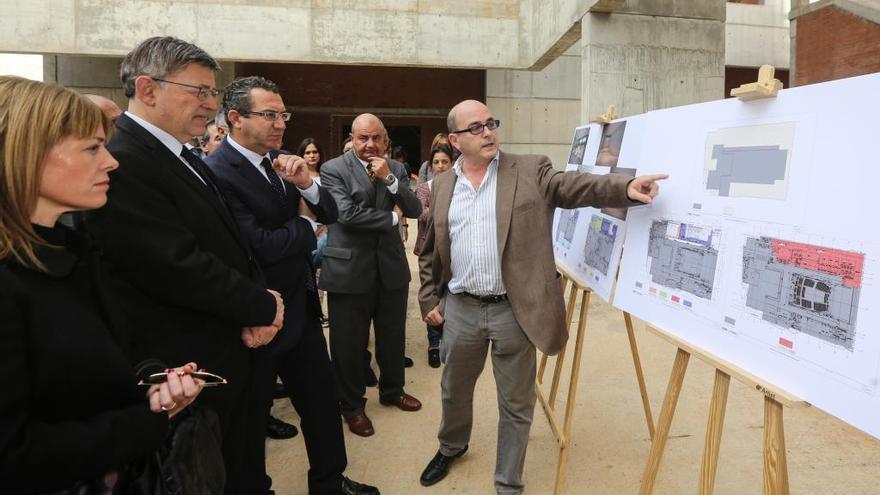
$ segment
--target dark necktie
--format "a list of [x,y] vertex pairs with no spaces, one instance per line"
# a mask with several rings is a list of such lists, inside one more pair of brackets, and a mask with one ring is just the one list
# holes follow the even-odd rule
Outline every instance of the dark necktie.
[[[261,160],[261,164],[269,180],[271,187],[276,194],[283,208],[286,203],[286,195],[280,178],[275,171],[269,159],[265,157]],[[304,269],[305,285],[308,291],[315,292],[317,290],[315,282],[314,275],[311,264],[307,263]]]
[[180,154],[202,180],[217,196],[225,206],[226,203],[221,192],[215,183],[211,175],[208,171],[207,165],[193,153],[184,146]]
[[260,163],[266,174],[273,192],[274,191],[282,206],[286,203],[286,196],[283,184],[272,166],[272,164],[268,158],[264,157]]

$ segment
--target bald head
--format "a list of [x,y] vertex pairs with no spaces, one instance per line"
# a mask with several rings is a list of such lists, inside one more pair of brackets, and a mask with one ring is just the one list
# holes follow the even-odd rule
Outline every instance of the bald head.
[[476,112],[488,111],[488,107],[480,101],[474,100],[464,100],[453,107],[450,111],[447,117],[447,126],[450,133],[462,129],[468,125],[468,123],[463,124],[457,121],[459,115],[463,113],[470,114]]
[[450,111],[447,118],[447,125],[450,132],[448,136],[449,144],[462,153],[464,166],[486,167],[498,152],[498,127],[500,123],[492,114],[489,108],[481,102],[474,100],[465,100],[454,106]]
[[109,99],[100,95],[86,94],[86,97],[100,108],[103,113],[114,123],[122,115],[122,111],[116,103]]
[[365,126],[378,125],[383,131],[385,130],[384,125],[380,119],[373,114],[367,113],[358,115],[352,122],[351,131],[353,135],[357,129]]
[[381,157],[387,146],[387,132],[381,120],[373,114],[366,113],[357,116],[352,122],[351,131],[351,137],[355,154],[362,160],[367,161],[374,157]]

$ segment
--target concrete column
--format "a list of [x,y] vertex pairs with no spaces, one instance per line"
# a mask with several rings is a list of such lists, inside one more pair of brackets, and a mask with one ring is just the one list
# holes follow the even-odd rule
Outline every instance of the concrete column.
[[[54,82],[82,93],[97,94],[111,99],[124,110],[127,106],[128,102],[122,91],[119,73],[119,68],[122,58],[112,57],[98,57],[55,55],[45,55],[43,59],[43,81],[48,82]],[[221,62],[223,70],[216,75],[216,87],[223,89],[235,76],[236,63],[232,62]]]
[[723,98],[725,53],[725,2],[720,0],[696,0],[689,2],[678,2],[671,0],[627,0],[625,7],[610,13],[587,13],[582,19],[581,55],[582,59],[581,121],[585,122],[592,116],[604,113],[609,104],[615,104],[619,116],[633,115],[657,109]]

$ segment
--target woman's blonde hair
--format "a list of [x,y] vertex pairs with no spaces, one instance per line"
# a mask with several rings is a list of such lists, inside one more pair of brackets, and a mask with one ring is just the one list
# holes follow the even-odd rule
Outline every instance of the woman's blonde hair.
[[36,207],[44,164],[50,149],[65,137],[90,138],[99,127],[109,134],[111,122],[96,105],[83,96],[61,86],[10,76],[0,76],[0,185],[0,261],[12,257],[22,264],[42,269],[42,265],[34,253],[34,246],[43,242],[35,233],[31,223],[31,217]]

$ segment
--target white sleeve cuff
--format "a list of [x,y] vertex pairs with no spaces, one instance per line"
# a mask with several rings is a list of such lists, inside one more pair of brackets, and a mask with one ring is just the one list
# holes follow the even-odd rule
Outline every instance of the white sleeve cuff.
[[297,185],[297,188],[301,194],[306,200],[312,204],[318,204],[320,198],[318,186],[317,182],[314,180],[312,180],[312,184],[306,189],[300,189]]

